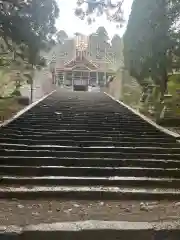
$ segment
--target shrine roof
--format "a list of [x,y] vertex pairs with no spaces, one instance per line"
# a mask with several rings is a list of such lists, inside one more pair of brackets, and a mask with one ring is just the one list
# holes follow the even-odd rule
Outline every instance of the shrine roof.
[[102,72],[106,71],[110,72],[114,72],[113,68],[112,70],[108,63],[102,62],[95,62],[83,56],[81,57],[83,58],[77,57],[76,57],[67,62],[63,62],[63,61],[56,63],[56,67],[57,69],[66,70],[76,70],[97,71],[102,71]]

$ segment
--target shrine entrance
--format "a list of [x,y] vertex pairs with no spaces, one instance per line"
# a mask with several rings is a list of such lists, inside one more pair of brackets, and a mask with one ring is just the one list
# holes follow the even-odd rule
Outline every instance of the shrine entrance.
[[75,71],[73,75],[73,80],[72,78],[73,86],[73,90],[76,91],[88,91],[89,76],[89,72]]
[[86,85],[74,85],[73,88],[74,91],[88,91],[88,86]]

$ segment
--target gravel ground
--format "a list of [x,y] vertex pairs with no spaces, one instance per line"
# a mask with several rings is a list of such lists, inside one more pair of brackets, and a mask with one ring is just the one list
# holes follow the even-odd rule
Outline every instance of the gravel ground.
[[49,223],[58,222],[92,220],[124,221],[139,221],[137,222],[146,221],[150,222],[154,221],[177,220],[180,216],[180,202],[150,202],[128,201],[108,201],[104,202],[100,201],[59,201],[55,200],[51,201],[43,200],[36,200],[32,201],[18,200],[15,199],[10,201],[0,201],[0,225],[16,225],[23,226],[29,224]]

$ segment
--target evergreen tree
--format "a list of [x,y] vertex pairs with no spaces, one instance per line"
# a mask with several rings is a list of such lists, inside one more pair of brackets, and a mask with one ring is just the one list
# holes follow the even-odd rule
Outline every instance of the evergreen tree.
[[[178,14],[174,5],[174,1],[158,0],[159,1],[153,0],[150,1],[146,0],[143,1],[139,0],[134,0],[125,35],[124,36],[124,51],[125,65],[128,70],[133,77],[135,77],[142,86],[147,83],[144,80],[147,78],[151,78],[155,84],[158,84],[161,88],[162,97],[167,89],[168,73],[172,71],[173,65],[173,57],[175,53],[176,43],[177,39],[174,38],[174,31],[173,26],[177,19]],[[176,0],[176,7],[179,3]]]

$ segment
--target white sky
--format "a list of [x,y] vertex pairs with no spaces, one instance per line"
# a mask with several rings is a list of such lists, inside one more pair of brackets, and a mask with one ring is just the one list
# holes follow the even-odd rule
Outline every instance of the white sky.
[[[109,36],[110,37],[111,37],[115,34],[120,34],[118,35],[122,36],[125,30],[126,26],[120,29],[116,27],[116,24],[111,22],[107,21],[105,17],[98,17],[96,18],[96,22],[91,24],[92,25],[88,25],[84,19],[84,21],[77,18],[74,14],[74,10],[76,6],[76,0],[57,0],[60,10],[60,16],[57,22],[57,28],[60,30],[65,30],[69,36],[73,36],[74,32],[79,32],[87,35],[91,33],[96,31],[96,29],[100,26],[104,26],[108,32]],[[123,4],[124,13],[124,17],[127,22],[128,18],[128,17],[130,13],[131,7],[133,0],[124,0],[124,6]]]

